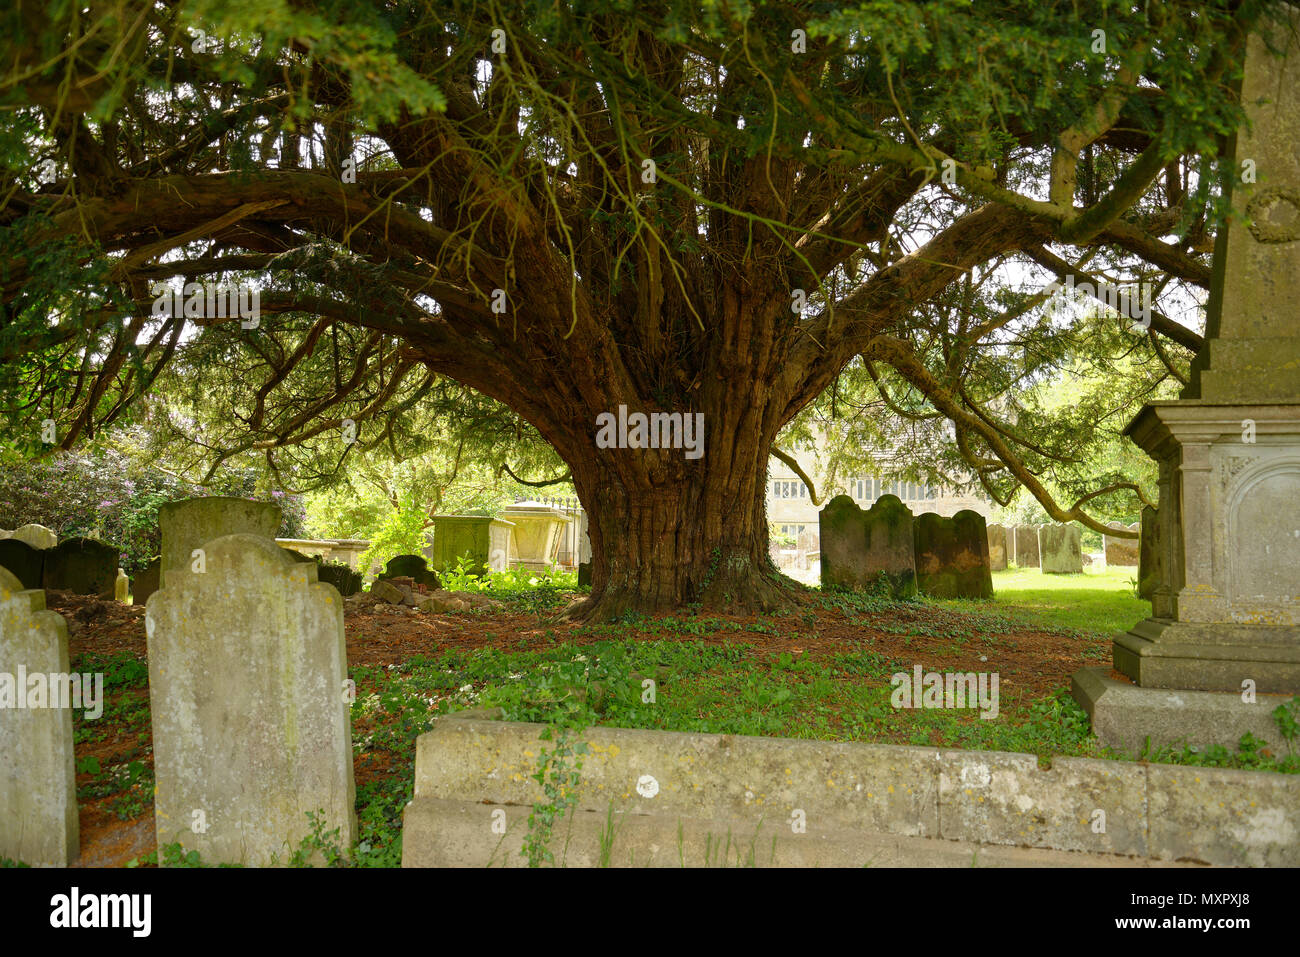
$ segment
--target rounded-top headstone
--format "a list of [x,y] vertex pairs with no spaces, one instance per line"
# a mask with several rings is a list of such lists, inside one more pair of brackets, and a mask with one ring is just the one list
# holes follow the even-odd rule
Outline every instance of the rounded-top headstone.
[[164,572],[190,567],[193,551],[213,539],[233,534],[248,534],[274,539],[282,520],[281,510],[273,504],[232,497],[202,497],[164,504],[159,510],[159,523],[161,535],[161,568]]
[[[312,835],[308,815],[322,811],[324,833],[338,828],[340,846],[352,846],[356,825],[343,603],[335,587],[318,581],[316,562],[297,562],[270,538],[237,533],[205,542],[203,568],[164,569],[161,589],[149,597],[145,617],[155,764],[155,824],[158,847],[175,841],[213,862],[266,867]],[[208,827],[201,832],[191,830],[192,810],[205,809]]]
[[436,589],[442,586],[436,573],[427,568],[427,561],[424,557],[409,554],[395,556],[387,562],[384,573],[377,578],[386,579],[402,577],[408,577],[420,584]]
[[75,537],[63,541],[53,548],[43,551],[43,588],[62,590],[109,599],[113,598],[120,554],[115,546],[91,538]]
[[24,542],[34,548],[43,549],[54,548],[58,543],[58,536],[54,531],[42,525],[30,523],[20,527],[13,532],[11,537]]
[[915,519],[915,551],[918,589],[927,595],[946,598],[991,598],[993,593],[986,525],[983,516],[971,510],[960,510],[951,519],[935,513],[924,513]]

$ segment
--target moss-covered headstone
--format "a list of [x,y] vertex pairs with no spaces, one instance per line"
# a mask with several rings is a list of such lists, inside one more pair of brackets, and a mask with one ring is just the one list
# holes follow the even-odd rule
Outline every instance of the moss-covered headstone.
[[893,597],[906,597],[916,594],[916,571],[913,550],[913,515],[900,499],[892,495],[881,496],[865,513],[848,495],[838,495],[819,513],[822,584],[852,589],[873,589],[883,582]]
[[986,525],[983,516],[971,510],[961,510],[949,519],[934,513],[925,513],[917,517],[914,522],[917,586],[921,592],[935,597],[954,598],[991,598],[993,594]]

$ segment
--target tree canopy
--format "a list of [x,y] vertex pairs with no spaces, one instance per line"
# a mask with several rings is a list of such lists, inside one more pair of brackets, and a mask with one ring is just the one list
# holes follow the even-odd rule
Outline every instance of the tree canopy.
[[[595,610],[663,606],[701,598],[769,605],[783,598],[767,560],[763,473],[778,433],[819,403],[868,394],[883,414],[952,423],[948,470],[967,469],[999,501],[1025,486],[1054,518],[1098,526],[1087,503],[1137,489],[1120,479],[1057,503],[1042,476],[1069,459],[1103,395],[1052,410],[1017,401],[1026,388],[1079,356],[1133,356],[1116,388],[1130,402],[1181,376],[1202,338],[1171,306],[1203,297],[1225,178],[1219,146],[1243,119],[1234,92],[1246,35],[1270,2],[1099,2],[631,3],[331,2],[118,0],[106,4],[21,3],[5,12],[3,77],[0,395],[12,427],[3,440],[29,454],[159,414],[148,397],[163,385],[191,411],[157,433],[196,437],[208,463],[251,452],[317,480],[345,462],[349,421],[365,442],[419,442],[417,409],[437,392],[467,387],[508,407],[563,459],[592,518]],[[619,407],[705,414],[707,455],[695,462],[670,449],[597,449],[594,421]],[[1047,310],[1052,280],[1154,289],[1153,309],[1139,322],[1106,309]],[[212,309],[213,282],[257,292],[257,322]]]

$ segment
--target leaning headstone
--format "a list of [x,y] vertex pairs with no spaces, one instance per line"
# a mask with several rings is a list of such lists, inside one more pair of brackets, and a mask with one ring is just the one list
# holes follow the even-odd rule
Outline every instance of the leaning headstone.
[[156,787],[155,814],[157,846],[178,842],[210,862],[263,866],[282,864],[313,833],[308,814],[317,814],[322,833],[338,829],[338,845],[349,848],[355,837],[353,762],[342,600],[334,587],[318,582],[316,562],[296,562],[270,538],[239,534],[202,542],[204,571],[164,569],[161,589],[148,602],[146,619]]
[[42,525],[36,524],[27,524],[14,530],[11,537],[24,542],[34,548],[41,549],[54,548],[58,542],[58,536],[54,531]]
[[134,605],[142,606],[146,604],[150,596],[159,589],[161,558],[153,558],[146,567],[133,578],[131,583],[132,601]]
[[987,526],[990,567],[993,571],[1005,570],[1008,566],[1007,529],[999,524],[991,524]]
[[1017,567],[1023,569],[1039,569],[1039,559],[1038,530],[1036,526],[1021,525],[1014,528],[1015,546],[1015,562]]
[[1160,562],[1161,551],[1159,518],[1157,508],[1150,506],[1144,506],[1141,512],[1141,527],[1139,545],[1138,593],[1140,598],[1150,601],[1154,592],[1164,578],[1163,572]]
[[961,510],[949,519],[934,513],[922,513],[914,521],[917,587],[923,594],[946,598],[991,598],[993,593],[986,525],[983,516],[971,510]]
[[1082,573],[1081,529],[1075,524],[1059,525],[1042,525],[1039,529],[1039,548],[1042,573],[1050,574],[1077,574]]
[[66,867],[79,854],[79,822],[76,798],[72,716],[70,707],[53,707],[48,696],[40,707],[32,707],[31,679],[39,675],[48,683],[51,675],[64,679],[70,672],[67,629],[62,617],[45,609],[44,591],[25,589],[15,576],[0,568],[0,856],[31,865]]
[[436,589],[441,588],[441,583],[436,573],[428,569],[426,559],[421,556],[408,554],[395,556],[387,562],[384,573],[377,577],[381,579],[388,579],[402,577],[409,577],[418,584],[422,584],[429,588]]
[[159,508],[159,524],[161,535],[161,567],[164,571],[190,568],[192,553],[207,541],[230,534],[246,534],[273,538],[279,529],[282,518],[280,510],[275,504],[231,497],[203,497],[168,503]]
[[120,555],[118,549],[111,545],[94,539],[77,537],[68,539],[44,552],[43,575],[43,588],[47,590],[57,589],[109,599],[113,598]]
[[[1135,566],[1139,564],[1139,540],[1103,535],[1103,545],[1107,567],[1116,566]],[[1138,531],[1139,525],[1126,526],[1118,522],[1108,523],[1108,527],[1134,531]]]
[[16,577],[24,588],[38,589],[43,587],[43,574],[45,551],[35,548],[16,538],[0,539],[0,568],[6,569]]
[[848,495],[837,495],[819,513],[819,527],[821,554],[821,580],[823,584],[852,589],[874,589],[883,578],[892,597],[914,596],[917,589],[912,513],[897,496],[883,495],[865,512]]

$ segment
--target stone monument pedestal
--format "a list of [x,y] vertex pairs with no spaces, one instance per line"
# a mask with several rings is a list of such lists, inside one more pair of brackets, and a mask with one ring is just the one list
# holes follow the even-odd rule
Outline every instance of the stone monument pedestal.
[[1235,745],[1244,733],[1265,734],[1277,706],[1300,692],[1300,44],[1300,9],[1289,7],[1249,36],[1238,95],[1249,121],[1225,144],[1234,169],[1256,171],[1231,183],[1229,195],[1233,212],[1216,237],[1204,346],[1195,357],[1181,399],[1147,404],[1125,432],[1159,463],[1160,504],[1142,544],[1141,593],[1152,602],[1152,616],[1113,641],[1114,667],[1133,684],[1085,670],[1076,674],[1072,689],[1104,744],[1131,749],[1138,740],[1160,745]]
[[1151,594],[1154,615],[1114,641],[1114,667],[1141,686],[1240,693],[1248,679],[1259,692],[1300,693],[1300,405],[1225,405],[1182,400],[1149,404],[1126,430],[1136,443],[1160,462],[1159,546],[1155,557],[1159,580]]

